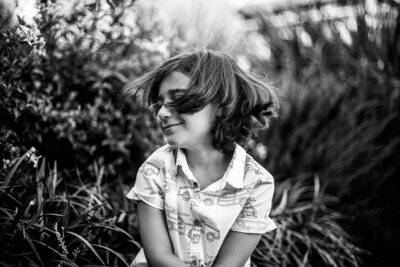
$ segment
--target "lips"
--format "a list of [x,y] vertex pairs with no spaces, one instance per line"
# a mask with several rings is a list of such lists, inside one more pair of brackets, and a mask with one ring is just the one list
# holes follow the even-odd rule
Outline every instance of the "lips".
[[171,127],[180,125],[183,123],[179,123],[175,124],[163,125],[161,127],[163,131],[167,131],[166,130],[171,128]]

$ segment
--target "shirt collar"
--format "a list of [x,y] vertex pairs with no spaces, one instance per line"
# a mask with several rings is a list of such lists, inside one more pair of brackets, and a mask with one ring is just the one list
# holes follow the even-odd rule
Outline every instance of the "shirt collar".
[[194,180],[196,180],[194,176],[190,170],[189,166],[188,165],[186,156],[184,152],[181,148],[178,148],[177,151],[176,165],[177,167],[179,166],[181,167],[183,172],[187,175],[189,179]]
[[[234,152],[231,160],[226,171],[225,171],[224,175],[221,180],[225,185],[225,187],[230,187],[239,189],[243,188],[244,176],[245,165],[246,159],[246,152],[239,144],[235,144]],[[186,156],[184,152],[181,148],[178,148],[176,161],[176,165],[181,167],[184,172],[188,177],[190,179],[195,180],[195,178],[190,170],[188,165]]]

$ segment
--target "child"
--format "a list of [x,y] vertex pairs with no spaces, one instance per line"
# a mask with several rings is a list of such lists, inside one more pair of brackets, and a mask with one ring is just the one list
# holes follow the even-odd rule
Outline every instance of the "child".
[[260,239],[262,234],[274,230],[276,226],[269,216],[274,187],[273,177],[250,156],[243,150],[250,138],[255,137],[257,128],[265,128],[269,117],[273,115],[278,103],[276,95],[270,86],[241,70],[233,59],[224,53],[206,50],[200,50],[171,58],[153,70],[127,85],[124,90],[126,96],[143,97],[154,112],[165,137],[167,144],[157,150],[143,163],[138,172],[134,186],[126,197],[138,201],[138,219],[143,248],[136,257],[134,266],[229,266],[250,266],[250,256]]

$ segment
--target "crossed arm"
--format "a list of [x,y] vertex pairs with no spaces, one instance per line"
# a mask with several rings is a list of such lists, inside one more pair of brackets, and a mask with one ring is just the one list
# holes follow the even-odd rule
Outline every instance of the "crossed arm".
[[[152,207],[141,201],[138,204],[138,210],[140,233],[146,258],[150,266],[157,267],[182,267],[187,266],[183,261],[173,254],[173,248],[169,236],[163,211]],[[213,267],[243,267],[249,257],[255,248],[261,238],[261,234],[250,234],[230,231],[224,241],[213,265]]]

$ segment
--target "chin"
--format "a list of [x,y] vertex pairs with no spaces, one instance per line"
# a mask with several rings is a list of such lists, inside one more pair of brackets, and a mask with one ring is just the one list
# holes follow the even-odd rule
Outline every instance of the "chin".
[[171,138],[172,139],[165,137],[164,139],[166,143],[167,143],[173,148],[181,147],[180,146],[180,144],[173,139]]
[[179,145],[175,143],[167,142],[171,148],[178,148],[179,146]]

